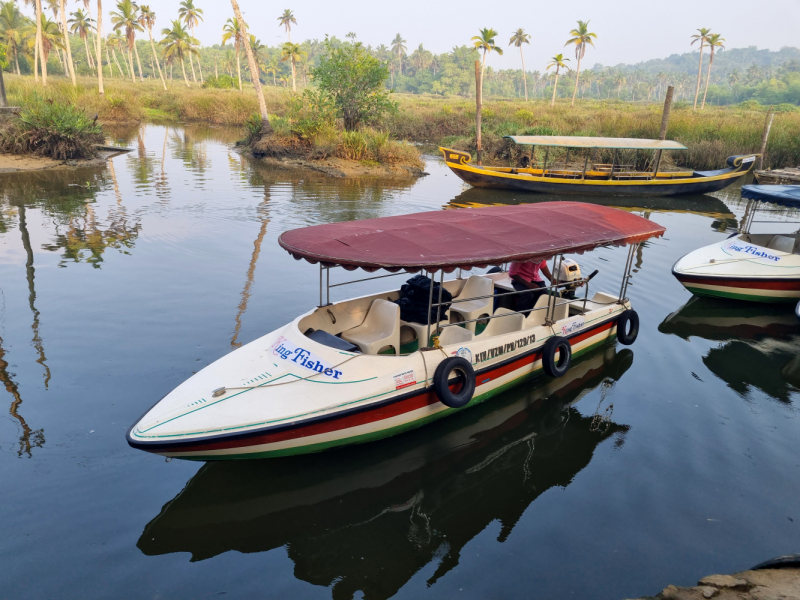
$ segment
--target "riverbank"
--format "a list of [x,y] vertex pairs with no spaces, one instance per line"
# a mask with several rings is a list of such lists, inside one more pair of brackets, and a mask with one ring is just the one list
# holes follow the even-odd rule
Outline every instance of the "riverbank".
[[[133,83],[116,79],[105,80],[105,98],[97,96],[95,80],[82,77],[75,91],[67,80],[53,78],[45,91],[27,78],[7,74],[9,102],[22,105],[33,93],[71,102],[107,123],[120,123],[146,120],[197,121],[218,125],[244,125],[249,117],[258,111],[255,93],[249,88],[243,90],[188,88],[182,83],[169,82],[166,93],[158,82]],[[604,101],[579,100],[573,109],[565,100],[552,107],[547,100],[525,101],[489,98],[483,104],[483,145],[487,161],[507,161],[510,157],[508,142],[502,138],[506,135],[575,135],[642,138],[657,137],[662,107],[660,103],[630,103],[611,99]],[[702,111],[694,111],[685,103],[675,103],[667,136],[686,145],[689,151],[674,153],[675,165],[699,169],[722,168],[728,156],[759,151],[766,108],[753,103],[723,107],[708,106]],[[467,150],[474,149],[474,100],[458,97],[442,97],[393,94],[401,110],[375,126],[395,139],[449,146]],[[765,163],[766,169],[800,165],[800,114],[799,110],[777,113],[773,125]],[[293,93],[288,89],[265,85],[264,90],[270,114],[280,118],[286,116]]]
[[700,580],[697,586],[686,587],[668,586],[654,597],[644,597],[636,600],[707,600],[713,598],[720,600],[800,600],[800,565],[795,561],[792,565],[779,568],[768,568],[746,571],[729,575],[710,575]]

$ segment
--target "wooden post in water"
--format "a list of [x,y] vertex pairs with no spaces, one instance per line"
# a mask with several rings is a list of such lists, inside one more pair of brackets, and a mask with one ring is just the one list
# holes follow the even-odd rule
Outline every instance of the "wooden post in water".
[[[661,127],[658,140],[665,140],[667,131],[674,90],[674,86],[669,86],[666,93],[662,117]],[[662,150],[657,150],[655,155],[653,177],[657,177],[658,170],[660,165]]]
[[767,114],[762,135],[758,170],[763,170],[764,158],[765,154],[772,122],[774,117],[774,106],[771,106]]
[[476,93],[476,135],[477,165],[482,167],[482,143],[481,128],[482,106],[482,87],[480,61],[475,61]]

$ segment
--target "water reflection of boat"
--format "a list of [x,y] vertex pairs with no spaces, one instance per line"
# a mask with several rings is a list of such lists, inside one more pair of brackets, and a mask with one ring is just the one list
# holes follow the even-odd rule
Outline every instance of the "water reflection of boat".
[[583,416],[572,404],[596,388],[612,386],[632,364],[633,352],[607,347],[576,363],[566,376],[511,390],[498,405],[480,408],[439,424],[436,429],[385,440],[371,452],[348,449],[315,455],[271,460],[206,464],[177,497],[165,505],[160,514],[146,525],[137,545],[146,556],[189,551],[194,561],[206,559],[230,550],[258,552],[286,546],[298,578],[317,585],[334,586],[333,597],[351,597],[355,590],[362,590],[367,598],[387,598],[395,594],[420,568],[433,561],[439,563],[430,585],[458,564],[462,548],[494,520],[501,522],[500,542],[506,538],[529,505],[552,486],[567,486],[589,463],[598,444],[616,435],[620,444],[628,427],[598,416]]
[[[701,195],[683,196],[679,198],[667,196],[646,196],[632,197],[605,195],[594,195],[590,197],[570,196],[569,201],[593,203],[638,212],[682,212],[710,216],[724,221],[733,228],[737,227],[735,216],[723,201],[713,196]],[[456,207],[471,207],[497,205],[512,205],[556,201],[563,198],[555,194],[539,194],[533,195],[510,190],[502,190],[482,188],[468,188],[451,200],[448,205]]]
[[662,333],[676,335],[687,340],[692,336],[723,343],[709,350],[703,361],[708,369],[738,393],[744,395],[752,388],[757,388],[772,397],[783,402],[789,402],[792,392],[800,388],[800,324],[791,309],[781,305],[761,305],[757,306],[722,300],[695,297],[680,309],[670,315],[660,324],[659,329]]

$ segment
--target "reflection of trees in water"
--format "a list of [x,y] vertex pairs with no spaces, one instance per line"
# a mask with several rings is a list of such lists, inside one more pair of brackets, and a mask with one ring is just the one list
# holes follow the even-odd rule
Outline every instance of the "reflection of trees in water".
[[3,347],[3,341],[0,337],[0,382],[11,395],[12,399],[9,414],[19,423],[22,432],[19,439],[19,444],[17,452],[19,457],[26,453],[30,458],[32,456],[31,451],[34,447],[41,447],[45,442],[43,429],[33,430],[18,411],[23,402],[19,392],[18,385],[12,378],[13,374],[9,372],[9,364],[5,359],[6,352]]
[[692,336],[719,342],[718,346],[709,350],[702,360],[706,367],[738,394],[746,399],[753,388],[782,403],[791,403],[793,395],[800,390],[800,325],[791,305],[774,305],[706,298],[693,297],[687,304],[668,316],[659,326],[659,332],[676,335],[688,341]]
[[437,566],[427,585],[432,585],[458,564],[464,547],[493,522],[501,524],[497,542],[503,543],[532,503],[551,487],[567,487],[590,462],[599,443],[614,437],[620,447],[629,427],[613,422],[610,409],[592,417],[583,415],[571,405],[600,386],[607,392],[632,364],[633,354],[628,348],[617,354],[614,347],[606,346],[577,361],[562,379],[541,378],[518,387],[489,402],[419,430],[379,442],[305,457],[206,464],[144,529],[137,545],[147,555],[190,551],[195,562],[229,551],[260,552],[285,546],[299,580],[330,587],[333,598],[352,598],[357,589],[367,598],[390,598],[427,564]]
[[35,306],[36,295],[34,281],[35,275],[33,250],[31,245],[29,233],[27,228],[26,209],[24,205],[21,205],[18,210],[19,216],[19,224],[23,246],[26,252],[26,275],[29,293],[29,306],[32,312],[33,318],[32,328],[33,334],[32,343],[37,352],[38,356],[37,362],[45,368],[45,387],[48,387],[51,376],[50,370],[47,364],[42,341],[39,330],[40,313]]
[[187,129],[179,130],[172,129],[170,138],[172,143],[173,157],[183,162],[187,169],[202,174],[210,167],[210,162],[208,156],[206,143],[204,141],[195,139]]
[[101,223],[97,218],[92,202],[87,202],[68,217],[65,233],[57,233],[52,243],[43,245],[44,249],[55,252],[63,250],[61,266],[65,266],[68,261],[89,263],[95,268],[100,268],[105,250],[111,247],[127,254],[133,246],[141,228],[141,223],[136,219],[131,223],[123,203],[113,162],[111,159],[108,163],[115,196],[117,202],[116,207],[110,209],[105,223]]
[[264,199],[257,209],[261,223],[259,232],[254,243],[254,247],[246,277],[244,288],[242,292],[237,314],[235,318],[235,327],[231,342],[231,348],[242,346],[238,339],[241,328],[241,321],[242,317],[246,311],[251,292],[255,271],[260,253],[262,243],[266,233],[269,220],[268,205],[270,198],[270,188],[265,186],[264,193]]

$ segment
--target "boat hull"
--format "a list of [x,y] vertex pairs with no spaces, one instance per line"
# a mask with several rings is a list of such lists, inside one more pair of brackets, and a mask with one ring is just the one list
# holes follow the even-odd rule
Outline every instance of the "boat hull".
[[666,196],[692,194],[703,194],[718,191],[731,185],[751,171],[754,161],[750,159],[741,160],[738,167],[724,170],[712,175],[698,175],[682,179],[658,180],[647,179],[635,180],[586,179],[533,176],[528,174],[505,172],[476,166],[469,163],[469,154],[443,149],[447,166],[462,180],[475,187],[503,189],[536,193],[563,194],[592,194],[634,196]]
[[689,291],[698,296],[714,297],[759,302],[797,302],[800,297],[800,255],[773,250],[750,241],[749,234],[742,234],[694,251],[681,258],[672,268],[673,275]]
[[[169,457],[206,461],[286,456],[317,452],[340,446],[369,442],[398,434],[434,421],[485,401],[497,394],[542,372],[541,354],[544,343],[553,333],[531,344],[508,342],[494,349],[508,357],[503,360],[486,361],[489,366],[481,368],[479,358],[475,355],[476,391],[468,406],[458,409],[448,408],[439,401],[430,385],[404,393],[400,392],[381,401],[359,406],[314,418],[244,432],[170,441],[145,441],[134,434],[135,424],[128,433],[128,443],[135,448]],[[624,307],[618,304],[607,316],[581,328],[575,334],[565,335],[572,346],[573,356],[579,356],[615,337],[617,321]],[[532,336],[526,331],[516,332],[520,342]]]

